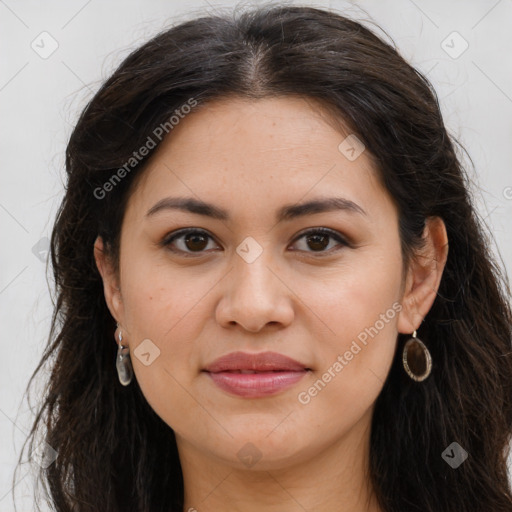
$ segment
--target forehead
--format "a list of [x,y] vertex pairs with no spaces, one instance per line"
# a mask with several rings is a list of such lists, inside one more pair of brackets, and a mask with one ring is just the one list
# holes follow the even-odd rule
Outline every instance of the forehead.
[[254,100],[235,98],[225,98],[200,105],[182,118],[160,145],[137,181],[133,199],[141,207],[168,194],[200,198],[217,198],[219,204],[237,204],[237,198],[243,198],[242,209],[263,207],[267,204],[288,203],[336,193],[356,202],[375,203],[376,197],[386,195],[372,156],[365,149],[356,159],[349,159],[344,151],[350,131],[315,99],[295,97],[277,97]]
[[[281,96],[254,100],[237,97],[218,99],[198,106],[178,123],[164,141],[159,150],[163,152],[172,148],[175,154],[181,148],[177,147],[192,142],[195,147],[210,154],[217,153],[221,155],[228,153],[235,157],[238,153],[233,141],[244,142],[243,152],[260,154],[266,151],[279,152],[288,157],[288,152],[292,147],[296,153],[301,147],[321,150],[344,135],[350,133],[341,119],[337,117],[316,99],[293,96]],[[331,136],[328,140],[324,139],[327,134]]]

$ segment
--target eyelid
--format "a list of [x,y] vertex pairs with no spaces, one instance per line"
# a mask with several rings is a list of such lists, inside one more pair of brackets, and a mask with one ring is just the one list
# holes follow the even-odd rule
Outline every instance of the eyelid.
[[308,234],[313,233],[311,234],[319,233],[323,234],[328,235],[340,242],[345,244],[350,245],[348,240],[339,232],[329,228],[323,227],[314,227],[312,228],[308,228],[300,232],[296,236],[293,241],[294,242]]

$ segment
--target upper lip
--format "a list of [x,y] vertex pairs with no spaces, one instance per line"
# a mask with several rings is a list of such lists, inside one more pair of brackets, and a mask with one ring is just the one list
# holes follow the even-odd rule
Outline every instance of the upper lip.
[[249,353],[241,352],[232,352],[215,360],[215,361],[204,368],[204,371],[215,373],[226,371],[244,370],[263,371],[299,371],[310,370],[307,366],[302,363],[281,354],[274,352]]

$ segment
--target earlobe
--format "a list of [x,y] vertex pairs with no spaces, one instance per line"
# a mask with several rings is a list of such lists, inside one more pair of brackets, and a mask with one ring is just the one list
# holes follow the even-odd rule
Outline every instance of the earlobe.
[[424,245],[410,260],[404,293],[402,301],[402,308],[398,320],[398,332],[406,334],[411,333],[416,330],[431,308],[437,295],[448,254],[448,239],[445,225],[442,219],[438,217],[428,217],[423,234]]
[[119,283],[108,256],[105,250],[102,238],[98,236],[94,244],[94,256],[97,268],[103,280],[104,292],[106,303],[112,315],[117,322],[122,322],[122,298],[120,292]]

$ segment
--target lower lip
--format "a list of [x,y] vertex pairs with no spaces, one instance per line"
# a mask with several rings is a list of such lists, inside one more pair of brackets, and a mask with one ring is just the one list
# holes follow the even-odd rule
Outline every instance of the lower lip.
[[303,378],[308,372],[307,370],[299,371],[265,372],[250,374],[244,374],[231,372],[207,373],[218,387],[228,392],[238,396],[247,397],[262,397],[275,394],[288,388]]

